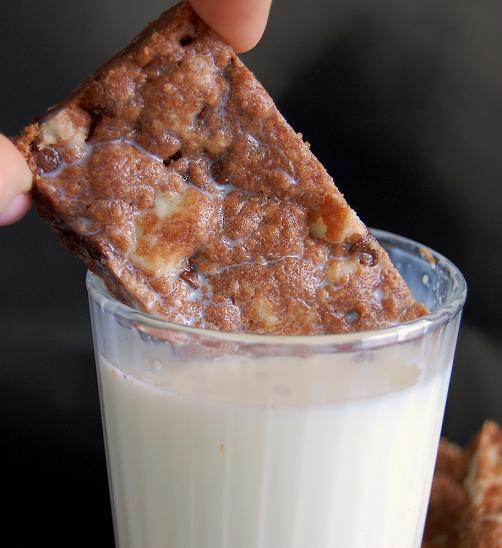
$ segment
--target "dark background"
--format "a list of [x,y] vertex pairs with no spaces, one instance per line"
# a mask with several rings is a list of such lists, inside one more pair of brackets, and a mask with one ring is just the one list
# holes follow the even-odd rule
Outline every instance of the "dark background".
[[[260,45],[244,58],[270,92],[294,128],[303,133],[366,224],[390,230],[427,243],[453,260],[466,275],[469,290],[443,433],[464,444],[488,417],[502,421],[502,345],[498,336],[502,325],[502,195],[501,184],[502,104],[501,33],[502,4],[496,0],[385,0],[275,0],[268,29]],[[59,247],[54,237],[33,212],[18,225],[0,230],[0,406],[2,494],[8,506],[1,533],[6,546],[24,548],[46,542],[52,546],[113,546],[99,406],[82,265]],[[0,130],[11,135],[58,100],[172,2],[156,0],[89,0],[80,3],[60,0],[0,2]]]

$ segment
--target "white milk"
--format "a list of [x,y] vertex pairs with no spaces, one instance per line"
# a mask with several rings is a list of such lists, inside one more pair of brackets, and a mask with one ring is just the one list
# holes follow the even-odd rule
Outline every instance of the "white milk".
[[[155,362],[141,373],[126,374],[97,354],[116,531],[119,548],[419,548],[450,372],[448,364],[442,363],[426,378],[411,354],[401,361],[403,349],[389,350],[388,361],[380,355],[374,366],[341,357],[234,359],[211,364],[165,367]],[[135,370],[119,364],[126,371]]]

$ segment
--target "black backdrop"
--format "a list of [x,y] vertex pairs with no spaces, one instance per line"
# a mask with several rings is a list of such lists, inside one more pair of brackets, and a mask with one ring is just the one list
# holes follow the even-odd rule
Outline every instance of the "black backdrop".
[[[495,1],[367,0],[275,0],[265,40],[245,59],[263,82],[293,126],[303,133],[365,223],[421,240],[451,258],[466,275],[469,291],[443,433],[460,442],[467,441],[487,416],[502,421],[502,345],[498,336],[502,325],[502,229],[501,214],[502,72],[500,66],[502,4]],[[9,506],[4,518],[3,537],[6,546],[23,548],[47,541],[53,546],[113,546],[99,408],[82,265],[63,251],[33,212],[18,225],[0,230],[1,267],[0,272],[0,422],[2,441],[3,496]],[[135,3],[131,0],[89,0],[82,2],[20,0],[0,3],[0,129],[10,135],[65,94],[169,4],[157,0]]]

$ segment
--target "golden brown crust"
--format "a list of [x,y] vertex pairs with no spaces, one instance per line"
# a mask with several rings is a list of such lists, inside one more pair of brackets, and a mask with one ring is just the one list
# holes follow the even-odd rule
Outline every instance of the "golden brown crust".
[[502,430],[495,422],[487,421],[468,449],[462,449],[443,440],[440,444],[424,537],[423,548],[502,548]]
[[59,232],[64,245],[85,260],[89,268],[103,276],[112,292],[128,303],[177,322],[201,327],[264,333],[302,334],[343,332],[375,328],[424,315],[427,309],[416,302],[387,256],[347,204],[326,171],[277,110],[269,96],[228,45],[209,29],[184,2],[164,14],[39,123],[28,126],[15,142],[28,161],[34,175],[34,198],[43,217]]

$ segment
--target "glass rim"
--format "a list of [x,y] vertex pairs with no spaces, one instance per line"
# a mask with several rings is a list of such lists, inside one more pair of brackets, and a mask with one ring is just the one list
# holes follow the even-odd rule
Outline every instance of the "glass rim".
[[447,258],[427,246],[405,237],[379,229],[369,229],[378,240],[385,238],[393,240],[402,248],[407,247],[415,250],[422,256],[424,261],[431,262],[446,270],[453,281],[454,287],[445,303],[433,313],[399,324],[366,331],[315,335],[291,335],[257,334],[246,332],[230,332],[187,326],[168,321],[133,308],[117,300],[108,291],[99,277],[87,270],[86,282],[89,298],[106,307],[107,311],[127,321],[132,327],[145,332],[152,330],[158,338],[159,331],[175,332],[216,341],[271,346],[329,346],[331,350],[348,351],[356,351],[360,349],[376,348],[419,338],[430,332],[434,331],[453,320],[460,312],[464,304],[467,292],[466,282],[460,270]]

